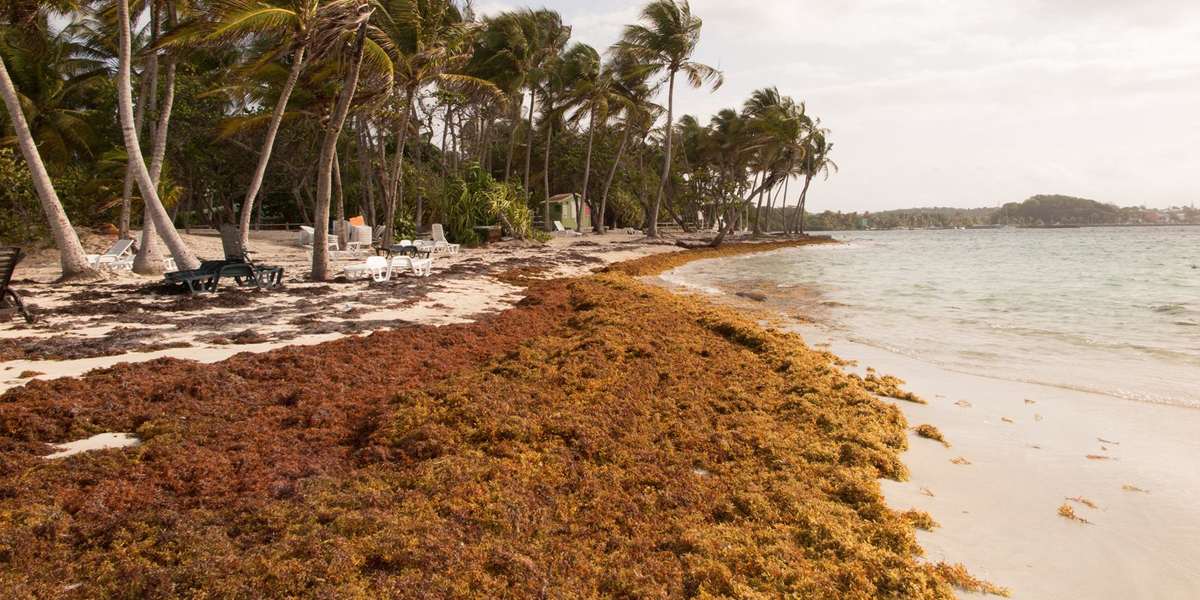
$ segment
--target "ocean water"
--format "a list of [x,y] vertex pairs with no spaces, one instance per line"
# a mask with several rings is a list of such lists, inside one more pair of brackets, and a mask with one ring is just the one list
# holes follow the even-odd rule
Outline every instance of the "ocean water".
[[785,313],[800,316],[845,338],[971,374],[1085,390],[1141,401],[1200,407],[1200,227],[1165,227],[1157,228],[1117,228],[837,232],[832,235],[845,244],[789,249],[763,254],[692,263],[663,275],[667,281],[710,293],[749,296]]

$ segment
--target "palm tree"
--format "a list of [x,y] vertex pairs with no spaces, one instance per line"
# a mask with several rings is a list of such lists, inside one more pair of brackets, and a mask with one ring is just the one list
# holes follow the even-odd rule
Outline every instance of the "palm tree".
[[328,19],[333,25],[330,35],[338,38],[337,31],[357,29],[352,48],[347,59],[347,74],[328,124],[322,144],[318,164],[317,197],[314,212],[314,230],[313,261],[311,277],[314,281],[325,281],[328,276],[328,246],[325,242],[328,234],[329,214],[338,139],[350,109],[351,102],[354,97],[362,67],[364,50],[367,37],[368,22],[374,9],[362,0],[335,0],[321,9],[331,15],[342,14]]
[[97,111],[88,108],[98,84],[110,77],[110,70],[99,50],[91,46],[83,35],[88,31],[85,25],[73,20],[54,33],[47,31],[47,23],[31,24],[38,32],[35,40],[15,29],[0,28],[0,56],[16,68],[10,72],[28,124],[42,158],[52,173],[57,174],[64,170],[72,158],[93,159],[92,148],[96,135],[89,121]]
[[612,98],[617,107],[616,113],[622,116],[622,135],[608,175],[602,188],[595,229],[599,233],[604,233],[607,202],[613,181],[628,146],[631,132],[650,120],[651,108],[656,106],[649,101],[653,90],[648,86],[646,69],[618,55],[608,67],[612,75]]
[[[159,198],[157,187],[144,160],[135,127],[132,103],[131,78],[131,40],[129,6],[128,0],[117,0],[119,40],[118,76],[117,80],[118,110],[123,139],[129,159],[132,163],[137,181],[146,208],[159,234],[167,245],[179,269],[183,270],[199,268],[200,263],[174,227]],[[153,236],[144,235],[144,243]]]
[[642,11],[640,17],[646,24],[627,25],[613,50],[627,55],[637,62],[653,67],[652,73],[665,72],[665,80],[668,86],[667,121],[665,134],[663,171],[649,217],[647,231],[648,237],[658,237],[657,216],[672,166],[673,105],[676,75],[681,72],[686,75],[688,84],[697,89],[710,82],[714,91],[723,84],[723,75],[715,68],[690,60],[699,40],[702,21],[691,13],[687,0],[653,0]]
[[587,52],[579,48],[583,44],[578,44],[563,54],[550,56],[540,66],[536,92],[542,99],[541,110],[542,116],[541,121],[545,134],[543,174],[544,208],[543,217],[545,231],[552,231],[552,224],[550,218],[550,159],[555,124],[574,104],[569,95],[570,89],[568,73],[573,67],[569,66],[569,60],[578,60]]
[[505,12],[493,18],[484,18],[485,28],[476,39],[472,54],[472,71],[494,82],[510,99],[511,111],[509,139],[503,181],[508,182],[511,172],[516,146],[517,135],[520,128],[520,115],[524,100],[524,91],[536,52],[538,37],[538,20],[532,11],[525,9],[513,12]]
[[287,78],[278,92],[256,165],[246,190],[239,221],[239,233],[242,245],[247,246],[251,218],[273,150],[274,144],[292,93],[303,71],[313,58],[309,53],[318,5],[318,0],[286,0],[279,2],[268,2],[261,0],[216,0],[208,12],[208,19],[190,25],[173,36],[172,43],[197,46],[226,47],[242,44],[249,40],[280,40],[259,49],[259,55],[250,57],[248,71],[280,58],[290,63]]
[[0,92],[10,117],[17,140],[27,164],[41,205],[52,231],[55,242],[59,250],[63,280],[93,278],[99,275],[89,264],[83,248],[57,195],[21,108],[18,92],[9,76],[4,59],[0,56]]
[[813,178],[818,175],[823,175],[826,180],[831,171],[837,172],[839,166],[828,157],[834,145],[827,141],[828,129],[820,128],[820,119],[814,119],[807,136],[805,156],[798,165],[798,169],[804,178],[804,184],[797,205],[796,223],[794,229],[796,233],[804,234],[804,214],[809,187]]
[[[155,189],[158,190],[165,159],[166,143],[174,101],[177,58],[173,52],[164,56],[164,91],[162,103],[159,107],[159,117],[152,130],[150,177]],[[132,269],[135,273],[152,275],[161,274],[164,268],[161,251],[158,247],[156,228],[152,218],[146,218],[146,204],[143,208],[143,227],[141,244],[133,262]],[[152,6],[150,26],[153,43],[158,40],[159,21],[162,17],[161,12],[166,11],[166,28],[173,28],[177,26],[177,12],[174,0],[165,0],[161,6]],[[155,66],[150,72],[157,77],[157,59],[155,59]],[[156,46],[149,50],[157,55],[159,50]]]
[[[735,141],[741,152],[749,152],[748,164],[761,175],[761,179],[746,198],[736,205],[739,212],[753,202],[755,195],[759,197],[789,176],[793,165],[804,158],[806,150],[804,146],[805,136],[811,122],[804,113],[804,106],[778,94],[777,90],[768,89],[755,91],[745,105],[742,116],[744,122]],[[732,208],[727,214],[729,221],[712,242],[712,246],[718,246],[733,228],[735,221]]]
[[[389,56],[394,66],[395,85],[403,94],[402,114],[398,124],[396,153],[384,194],[384,240],[392,240],[397,207],[403,207],[403,188],[402,183],[404,151],[412,121],[419,118],[415,109],[421,89],[431,85],[448,88],[472,97],[502,98],[502,94],[491,82],[460,72],[470,60],[470,42],[479,24],[465,22],[452,0],[383,0],[377,21],[376,42]],[[414,218],[417,225],[422,223],[419,209]]]
[[525,190],[530,190],[530,176],[533,142],[533,131],[536,96],[536,90],[550,74],[551,69],[557,68],[560,56],[569,41],[572,31],[571,27],[564,25],[561,17],[557,12],[544,9],[537,11],[530,11],[522,12],[522,19],[531,20],[536,24],[536,40],[533,46],[526,76],[526,86],[529,90],[530,102],[527,124],[529,138],[526,145],[523,184]]
[[607,120],[610,102],[614,97],[612,90],[612,72],[606,68],[602,68],[600,55],[593,47],[581,43],[572,47],[565,61],[566,67],[565,76],[572,86],[571,95],[572,103],[577,109],[573,116],[572,122],[579,123],[586,117],[588,122],[587,148],[581,194],[576,203],[576,231],[581,231],[583,207],[589,206],[588,195],[594,137],[597,123],[603,123]]

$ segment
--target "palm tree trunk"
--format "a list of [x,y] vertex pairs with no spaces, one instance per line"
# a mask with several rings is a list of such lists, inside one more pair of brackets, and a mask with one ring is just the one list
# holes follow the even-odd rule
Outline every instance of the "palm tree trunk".
[[647,232],[648,237],[655,238],[659,236],[657,228],[658,212],[660,208],[666,185],[670,175],[672,156],[673,124],[673,102],[676,72],[672,70],[669,76],[668,110],[665,137],[665,158],[662,176],[657,194],[653,205]]
[[415,192],[416,196],[414,205],[416,214],[415,224],[419,226],[422,222],[422,216],[424,205],[422,168],[423,152],[423,138],[421,132],[420,114],[414,108],[413,117],[414,121],[413,126],[416,134],[416,138],[414,146],[414,168],[416,188]]
[[[132,192],[135,181],[134,171],[127,160],[123,190],[121,209],[118,224],[118,239],[131,239],[130,228]],[[135,118],[135,126],[140,138],[142,132],[151,79],[157,77],[157,73],[150,70],[148,65],[142,72]]]
[[762,210],[763,198],[768,188],[762,188],[759,192],[754,216],[753,227],[753,235],[760,235],[762,231],[760,223],[760,219]]
[[491,174],[491,155],[492,135],[494,123],[493,111],[489,109],[480,113],[481,128],[481,137],[480,158],[479,162],[485,173]]
[[385,233],[385,240],[392,240],[396,209],[403,210],[403,163],[404,149],[407,139],[409,117],[416,91],[410,89],[407,93],[405,112],[397,134],[398,139],[392,173],[389,182],[390,192],[385,213],[386,228]]
[[806,202],[806,196],[811,180],[811,175],[806,175],[805,184],[800,195],[799,206],[799,224],[798,233],[804,236],[804,214]]
[[305,64],[304,62],[307,44],[295,50],[292,67],[282,89],[263,143],[258,162],[247,189],[240,216],[239,235],[243,248],[247,247],[251,217],[273,150],[273,146],[290,98]]
[[145,203],[149,205],[149,211],[162,237],[172,254],[179,269],[184,270],[199,268],[199,262],[175,229],[161,203],[142,154],[134,125],[130,76],[131,35],[130,30],[128,0],[117,0],[120,33],[118,81],[118,108],[124,144],[135,169],[135,175]]
[[750,204],[755,196],[761,194],[762,191],[767,188],[768,178],[765,173],[762,182],[748,195],[746,199],[728,208],[726,215],[726,224],[710,244],[714,248],[719,246],[728,234],[732,232],[739,222],[738,213],[745,210]]
[[577,233],[582,231],[582,225],[583,207],[588,205],[588,193],[591,163],[596,114],[593,110],[589,120],[589,124],[588,141],[585,162],[585,168],[581,198],[577,203],[576,225],[575,229]]
[[509,181],[513,159],[513,155],[515,151],[516,136],[519,128],[521,103],[523,103],[524,96],[522,94],[520,103],[514,104],[511,122],[511,127],[508,152],[506,159],[503,181],[506,183]]
[[[176,62],[174,58],[167,58],[164,83],[165,87],[162,106],[159,111],[159,119],[155,128],[155,137],[152,141],[150,174],[151,180],[157,190],[161,178],[161,174],[165,157],[166,141],[169,129],[169,123],[172,112],[175,87]],[[146,218],[146,210],[144,205],[142,242],[135,257],[132,268],[135,273],[147,275],[161,274],[165,268],[162,253],[158,245],[156,229],[152,218]],[[173,6],[169,3],[167,8],[173,13]]]
[[531,156],[532,158],[533,134],[534,108],[536,97],[531,88],[529,114],[526,129],[528,133],[527,138],[523,183],[524,189],[529,194]]
[[356,122],[358,126],[358,136],[357,153],[362,191],[360,201],[362,205],[364,216],[369,226],[373,227],[378,224],[375,213],[374,189],[369,172],[369,167],[366,144],[366,125],[360,115]]
[[548,232],[554,230],[550,220],[550,193],[549,162],[551,147],[553,126],[553,122],[547,118],[546,122],[547,130],[546,143],[544,155],[544,192],[545,196],[544,211],[544,230]]
[[601,200],[597,216],[596,231],[601,234],[605,233],[605,221],[607,198],[614,178],[617,171],[628,141],[630,130],[628,124],[624,129],[620,143],[611,168],[607,177],[602,191]]
[[325,281],[328,277],[328,247],[327,242],[330,201],[332,190],[332,174],[336,157],[336,146],[356,89],[361,69],[367,26],[365,19],[358,28],[354,50],[351,58],[353,65],[341,92],[325,134],[318,163],[317,197],[315,201],[313,263],[311,277],[313,281]]
[[447,143],[447,138],[450,127],[450,114],[451,108],[447,105],[444,120],[443,132],[440,150],[440,163],[439,167],[442,186],[444,187],[446,179],[447,158],[449,150]]
[[336,212],[335,234],[337,235],[339,249],[345,249],[347,245],[347,233],[345,227],[345,211],[344,192],[341,174],[341,165],[338,151],[335,145],[333,165],[333,188],[337,211]]
[[788,227],[786,209],[787,196],[791,177],[790,175],[785,179],[782,200],[780,206],[781,220],[783,224],[784,234],[788,233]]
[[85,252],[63,208],[44,165],[20,107],[18,94],[1,59],[0,59],[0,91],[9,114],[20,147],[30,172],[40,203],[49,223],[55,243],[59,251],[63,280],[74,279],[95,278],[100,274],[89,265]]

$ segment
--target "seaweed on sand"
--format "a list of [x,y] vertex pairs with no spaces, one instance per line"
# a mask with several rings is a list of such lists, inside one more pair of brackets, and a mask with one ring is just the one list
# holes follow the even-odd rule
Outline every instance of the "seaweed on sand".
[[915,509],[911,509],[900,513],[900,516],[914,527],[921,530],[930,531],[941,526],[927,512]]
[[[405,330],[233,358],[210,366],[172,359],[112,367],[79,379],[33,382],[0,398],[0,587],[22,598],[148,597],[305,598],[543,598],[548,589],[563,597],[633,598],[660,597],[954,598],[951,584],[990,591],[959,566],[923,563],[910,523],[883,503],[877,477],[905,478],[899,455],[906,445],[904,416],[790,334],[768,331],[743,316],[671,295],[616,273],[567,282],[530,283],[529,297],[516,308],[481,323]],[[94,452],[51,463],[39,460],[45,445],[99,431],[135,431],[144,444],[135,449]]]
[[914,427],[914,432],[924,438],[931,439],[940,442],[947,447],[951,446],[946,440],[941,432],[935,426],[928,424],[922,424]]

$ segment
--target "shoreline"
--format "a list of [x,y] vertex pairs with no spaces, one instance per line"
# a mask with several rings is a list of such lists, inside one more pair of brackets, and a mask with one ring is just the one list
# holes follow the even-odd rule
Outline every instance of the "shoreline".
[[[918,539],[934,561],[952,556],[975,574],[1010,588],[1015,598],[1193,598],[1199,590],[1200,566],[1188,559],[1200,545],[1200,466],[1190,459],[1200,448],[1193,435],[1200,427],[1200,413],[1181,405],[1147,402],[1093,392],[959,372],[882,348],[846,339],[846,333],[825,325],[798,322],[788,313],[723,292],[715,298],[700,284],[689,284],[687,292],[761,315],[760,321],[798,333],[809,343],[855,363],[844,368],[865,377],[869,366],[907,381],[905,388],[927,400],[928,404],[898,403],[911,425],[930,423],[939,430],[951,447],[909,433],[909,449],[902,457],[912,473],[909,482],[883,481],[882,489],[892,509],[923,509],[943,526],[931,532],[918,531]],[[1057,513],[1063,504],[1089,523],[1073,521]],[[661,285],[679,286],[682,278],[676,275]],[[971,464],[952,463],[960,456]]]
[[[76,379],[35,382],[6,394],[0,408],[2,429],[23,434],[3,442],[4,462],[26,473],[20,487],[4,481],[11,518],[0,519],[1,539],[32,541],[30,526],[80,533],[94,526],[88,505],[104,506],[109,529],[143,528],[121,556],[108,554],[106,537],[93,539],[91,551],[73,545],[70,535],[10,548],[8,584],[37,598],[66,581],[79,595],[105,589],[157,589],[158,582],[235,577],[260,592],[285,592],[246,568],[291,545],[330,535],[347,559],[320,552],[302,568],[307,579],[344,560],[382,566],[328,575],[337,589],[371,589],[381,581],[408,581],[434,589],[469,580],[489,590],[498,582],[553,581],[569,587],[596,568],[622,574],[623,586],[693,585],[711,594],[808,590],[817,598],[853,594],[950,599],[952,585],[1001,591],[954,564],[919,562],[911,525],[928,517],[884,509],[877,476],[905,477],[896,453],[908,446],[898,409],[873,397],[859,379],[834,368],[835,357],[729,310],[664,292],[630,278],[619,265],[607,272],[569,280],[507,277],[529,288],[517,306],[475,323],[409,328],[234,357],[211,365],[169,360],[120,365]],[[45,444],[103,430],[134,431],[142,445],[123,450],[102,450],[35,467]],[[234,527],[257,540],[262,523],[246,521],[247,511],[280,515],[295,533],[261,545],[201,550],[208,529]],[[375,537],[348,533],[341,521],[312,521],[334,507],[392,527],[377,531],[427,558],[380,556]],[[150,581],[127,570],[126,560],[146,561],[163,536],[156,513],[173,510],[172,545],[186,551]],[[586,556],[599,533],[611,530],[630,537],[596,557]],[[498,496],[472,486],[512,471],[531,474],[494,480],[511,491]],[[486,502],[508,504],[517,523],[504,518],[478,529],[494,510]],[[676,256],[631,260],[630,269],[645,270],[680,259]],[[82,551],[71,563],[39,564],[35,557]],[[484,550],[497,544],[510,554],[500,571]],[[211,551],[223,555],[218,570],[193,571],[195,558],[212,567]],[[467,567],[446,571],[437,557],[450,552]],[[442,535],[466,536],[466,545],[443,546]],[[396,487],[410,491],[381,497],[366,490]],[[566,514],[539,506],[544,501],[575,508]],[[94,579],[96,567],[123,577]],[[181,480],[164,477],[177,469],[192,473]],[[462,512],[462,500],[485,503]],[[417,501],[443,507],[429,514]],[[526,482],[558,482],[546,490]]]

